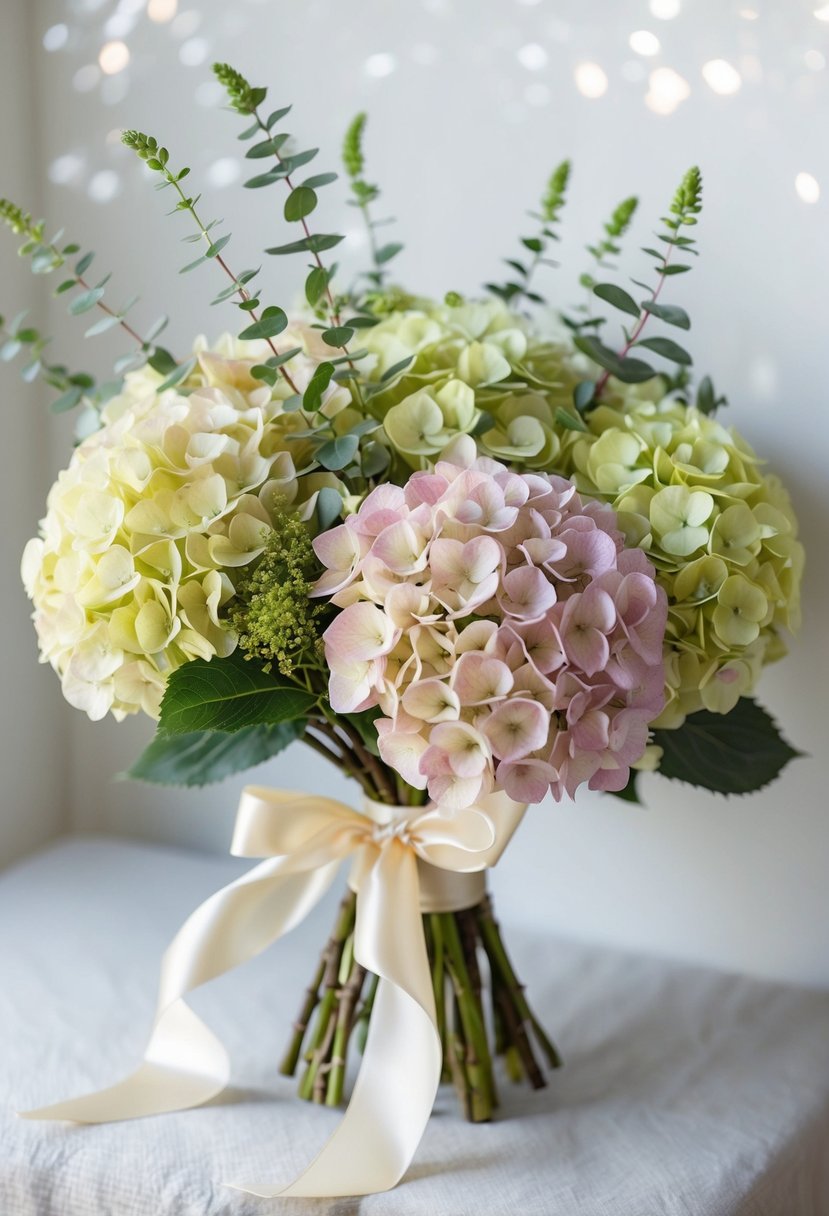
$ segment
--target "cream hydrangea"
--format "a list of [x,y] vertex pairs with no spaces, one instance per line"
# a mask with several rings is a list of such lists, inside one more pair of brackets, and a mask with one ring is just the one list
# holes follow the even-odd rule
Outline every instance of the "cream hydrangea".
[[[342,489],[333,473],[296,474],[297,444],[287,451],[287,438],[302,422],[282,412],[279,394],[250,376],[251,367],[269,353],[263,345],[223,338],[212,350],[202,339],[196,344],[197,366],[183,387],[157,392],[161,377],[147,367],[128,374],[122,392],[105,406],[102,428],[81,443],[51,489],[39,536],[27,544],[22,563],[23,582],[32,601],[42,660],[59,673],[67,700],[97,720],[111,710],[117,718],[141,710],[156,717],[168,674],[190,659],[229,655],[237,642],[222,620],[221,610],[234,592],[234,572],[264,552],[274,508],[292,503],[306,519],[323,484]],[[315,366],[312,353],[291,362],[298,379],[306,384]],[[348,406],[336,384],[324,400],[329,409]],[[295,331],[284,336],[297,346],[305,335]]]
[[650,384],[651,396],[627,388],[611,405],[601,405],[586,416],[590,433],[569,432],[563,439],[559,470],[572,477],[579,489],[613,504],[628,538],[647,552],[669,597],[666,663],[669,701],[657,725],[674,727],[700,708],[725,714],[755,686],[762,665],[785,654],[784,633],[797,629],[803,554],[789,497],[778,478],[763,472],[759,457],[735,430],[687,405],[675,394],[661,397]]

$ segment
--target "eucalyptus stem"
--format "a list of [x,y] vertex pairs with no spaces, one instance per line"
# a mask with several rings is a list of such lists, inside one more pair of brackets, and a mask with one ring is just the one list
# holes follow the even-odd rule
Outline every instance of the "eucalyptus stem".
[[[190,213],[208,247],[212,248],[213,242],[209,232],[201,220],[191,199],[184,193],[176,176],[167,170],[165,165],[163,172],[168,183],[174,186],[182,204],[182,208]],[[236,292],[241,302],[247,304],[252,298],[245,285],[240,282],[219,252],[215,256],[216,262],[236,286]],[[278,370],[294,394],[299,394],[299,389],[285,366],[280,364]],[[261,319],[254,307],[247,310],[254,323],[258,323]],[[279,357],[279,352],[271,337],[266,340],[274,356]]]
[[340,727],[348,736],[352,748],[355,754],[371,775],[378,793],[378,800],[387,802],[394,806],[398,801],[398,794],[392,777],[388,769],[372,754],[364,743],[357,729],[344,718],[339,723]]
[[455,913],[440,913],[446,953],[446,966],[453,984],[464,1044],[464,1068],[469,1081],[471,1119],[476,1122],[490,1120],[497,1102],[492,1071],[492,1062],[480,1005],[480,998],[473,988]]
[[[619,359],[625,358],[640,336],[651,315],[649,311],[643,310],[640,315],[629,337],[619,353]],[[657,283],[649,302],[656,303],[668,277],[667,268],[670,262],[674,246],[669,244],[658,272]],[[610,377],[611,372],[605,369],[597,381],[593,401],[598,400]]]

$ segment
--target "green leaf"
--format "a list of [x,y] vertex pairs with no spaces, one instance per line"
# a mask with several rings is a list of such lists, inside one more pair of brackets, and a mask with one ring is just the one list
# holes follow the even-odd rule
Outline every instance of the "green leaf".
[[403,244],[391,242],[378,249],[375,255],[375,261],[378,265],[382,265],[393,259],[403,248]]
[[591,335],[580,335],[573,340],[576,347],[621,381],[628,383],[642,383],[656,376],[655,370],[648,364],[640,360],[622,357],[601,343],[599,339]]
[[594,399],[596,386],[594,381],[590,380],[584,380],[577,383],[573,390],[573,401],[576,408],[579,413],[584,412]]
[[9,339],[0,349],[0,357],[3,361],[8,362],[15,358],[22,348],[22,343],[15,339]]
[[635,345],[639,347],[644,347],[674,362],[684,366],[690,366],[693,361],[691,355],[682,347],[671,339],[662,337],[653,337],[638,341]]
[[188,273],[202,264],[207,260],[207,254],[201,256],[180,268],[179,273],[181,274]]
[[308,187],[314,189],[321,188],[338,180],[338,174],[331,172],[327,172],[308,177],[302,184],[303,187]]
[[56,414],[66,412],[76,407],[79,403],[83,395],[83,390],[77,386],[73,386],[51,403],[50,407],[51,411]]
[[76,286],[77,280],[75,279],[67,279],[60,283],[54,292],[55,297],[62,294]]
[[145,337],[145,344],[150,344],[160,335],[167,326],[169,322],[169,317],[165,315],[161,315],[150,327],[146,332]]
[[104,295],[104,289],[100,287],[96,287],[84,292],[80,295],[71,300],[68,306],[68,311],[70,315],[79,315],[93,308]]
[[118,315],[105,315],[86,330],[84,336],[88,338],[101,334],[119,324],[121,319]]
[[789,761],[802,754],[794,749],[784,740],[772,718],[753,699],[742,697],[728,714],[722,715],[703,710],[688,716],[681,728],[673,730],[654,730],[654,742],[664,749],[659,769],[663,776],[725,794],[744,794],[762,788],[775,778]]
[[305,391],[302,398],[302,408],[309,412],[316,411],[320,406],[323,394],[330,383],[335,369],[334,364],[329,361],[324,361],[317,366]]
[[255,123],[236,137],[241,141],[245,141],[255,136],[260,130],[259,123]]
[[150,367],[163,376],[168,375],[176,369],[178,365],[173,356],[165,348],[157,347],[147,361]]
[[571,413],[563,407],[559,406],[556,411],[555,418],[558,423],[566,429],[582,432],[588,432],[588,428],[580,417]]
[[260,319],[242,331],[239,335],[239,339],[248,340],[267,339],[275,336],[284,331],[288,324],[288,318],[282,309],[275,306],[270,306],[264,310]]
[[194,356],[180,365],[172,372],[168,376],[158,387],[156,391],[159,393],[180,383],[188,377],[196,366],[197,360]]
[[612,306],[628,314],[638,318],[640,311],[639,306],[629,293],[612,283],[598,283],[593,288],[593,293],[598,297]]
[[88,252],[80,258],[75,267],[75,273],[77,277],[81,277],[90,266],[95,256],[94,252]]
[[259,159],[278,156],[279,150],[286,140],[288,136],[283,135],[268,139],[263,141],[249,148],[245,154],[246,158],[255,159]]
[[205,253],[205,257],[210,258],[215,258],[228,243],[231,238],[230,234],[226,234],[213,243],[211,243]]
[[672,276],[688,272],[692,269],[690,265],[684,264],[676,264],[672,263],[661,268],[661,273],[666,276]]
[[382,443],[374,441],[366,444],[361,453],[361,463],[362,471],[365,477],[373,477],[378,475],[386,469],[390,462],[390,452]]
[[288,114],[291,110],[293,106],[289,105],[284,107],[274,110],[269,116],[265,124],[268,130],[272,128],[274,124],[278,122]]
[[280,169],[274,169],[267,173],[258,175],[244,182],[244,187],[250,189],[263,188],[283,179],[285,175]]
[[650,300],[643,302],[642,308],[646,311],[664,322],[685,330],[689,330],[691,326],[690,319],[686,311],[679,307]]
[[160,732],[124,776],[130,778],[156,784],[186,786],[202,786],[220,781],[235,773],[245,771],[273,757],[302,735],[306,724],[304,718],[270,725],[258,724],[242,728],[234,733],[201,731],[171,736]]
[[289,156],[283,157],[281,161],[280,168],[286,176],[291,174],[297,169],[308,163],[315,158],[319,149],[311,149]]
[[354,331],[350,326],[335,326],[325,330],[322,334],[323,341],[330,347],[339,348],[345,348],[354,335]]
[[322,466],[330,471],[337,471],[346,467],[354,458],[358,450],[359,440],[355,435],[348,434],[336,438],[325,443],[315,452],[315,458]]
[[311,270],[305,282],[305,293],[307,301],[311,307],[315,307],[317,303],[325,291],[328,284],[329,278],[328,271],[324,268],[316,267]]
[[278,256],[304,252],[319,253],[335,247],[344,239],[342,235],[328,234],[313,234],[310,236],[291,243],[266,249],[266,253]]
[[292,222],[300,221],[314,210],[317,204],[317,196],[314,190],[307,186],[298,186],[287,197],[284,207],[284,216],[287,221]]
[[383,374],[380,379],[380,383],[385,383],[404,371],[414,362],[415,356],[410,355],[390,366]]
[[206,730],[236,731],[255,724],[274,724],[304,718],[315,702],[315,696],[278,675],[265,673],[261,668],[236,652],[228,658],[209,661],[198,659],[186,663],[170,676],[161,706],[160,728],[166,735],[179,735]]
[[315,508],[317,525],[317,532],[323,532],[330,528],[334,521],[340,518],[343,508],[343,499],[336,489],[330,486],[323,486],[319,491]]

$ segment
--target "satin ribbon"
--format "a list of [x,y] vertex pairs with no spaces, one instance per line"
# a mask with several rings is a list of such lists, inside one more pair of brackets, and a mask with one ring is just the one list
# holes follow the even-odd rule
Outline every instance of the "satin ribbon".
[[[230,1062],[225,1047],[183,1000],[189,991],[249,960],[301,922],[329,888],[342,860],[353,857],[350,881],[357,893],[354,959],[379,979],[363,1057],[350,1102],[339,1126],[311,1164],[289,1186],[239,1182],[230,1185],[259,1196],[343,1197],[375,1193],[393,1188],[407,1170],[425,1129],[439,1085],[442,1051],[421,917],[421,872],[434,882],[433,869],[463,879],[496,864],[526,808],[498,793],[451,817],[435,808],[407,808],[368,803],[363,815],[335,800],[248,786],[241,798],[231,851],[238,856],[268,858],[205,901],[187,920],[163,956],[158,1007],[149,1044],[140,1067],[119,1084],[86,1096],[25,1112],[22,1117],[95,1123],[134,1118],[197,1106],[220,1094],[230,1079]],[[445,898],[456,899],[448,884]]]

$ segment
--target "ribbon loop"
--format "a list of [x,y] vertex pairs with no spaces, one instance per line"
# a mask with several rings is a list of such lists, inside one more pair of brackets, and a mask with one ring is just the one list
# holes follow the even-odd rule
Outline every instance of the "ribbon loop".
[[[96,1123],[166,1112],[202,1104],[222,1091],[230,1079],[229,1059],[220,1041],[183,1001],[188,992],[250,959],[300,923],[330,887],[342,860],[351,855],[354,860],[350,882],[358,893],[353,948],[358,963],[380,977],[362,1062],[344,1118],[316,1159],[291,1185],[233,1184],[258,1196],[336,1197],[374,1193],[395,1186],[410,1164],[429,1118],[440,1079],[442,1051],[421,916],[423,894],[439,907],[443,888],[451,910],[467,905],[450,892],[452,875],[463,881],[462,900],[472,898],[471,879],[498,860],[526,808],[497,793],[477,806],[449,817],[437,808],[392,807],[368,801],[363,815],[336,800],[248,786],[242,794],[231,850],[237,856],[266,858],[248,873],[209,897],[187,920],[163,956],[157,1016],[144,1058],[137,1071],[109,1089],[24,1113],[22,1117]],[[431,892],[421,892],[421,873],[429,874]],[[446,881],[430,882],[442,872]]]

